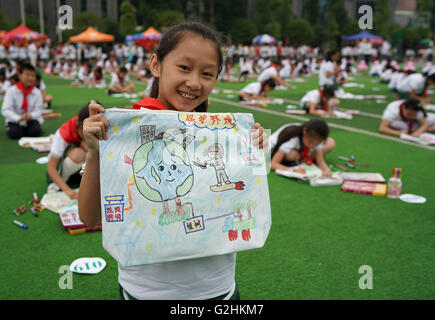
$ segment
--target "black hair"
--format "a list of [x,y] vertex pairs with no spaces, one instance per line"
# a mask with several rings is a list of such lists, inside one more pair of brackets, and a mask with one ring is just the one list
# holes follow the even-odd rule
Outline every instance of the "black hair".
[[325,140],[328,138],[329,134],[329,128],[327,124],[324,120],[318,119],[311,119],[303,125],[307,134],[309,135],[313,135],[313,134],[318,136]]
[[327,124],[324,120],[316,119],[312,119],[302,125],[292,126],[288,126],[283,129],[278,136],[277,142],[275,146],[272,151],[272,157],[278,151],[280,146],[284,143],[295,137],[299,138],[298,139],[302,148],[302,142],[304,130],[309,135],[316,135],[320,137],[325,140],[326,140],[329,135],[329,128]]
[[404,104],[404,108],[410,110],[416,111],[417,112],[421,111],[426,119],[427,115],[427,114],[425,110],[422,106],[419,100],[415,98],[409,98],[405,100]]
[[128,73],[128,71],[126,67],[124,66],[122,66],[119,70],[119,72],[124,73]]
[[261,83],[261,92],[263,92],[265,88],[265,86],[269,86],[272,90],[276,87],[276,83],[274,79],[272,78],[271,78]]
[[81,128],[85,119],[89,118],[90,115],[89,110],[89,106],[91,103],[95,103],[99,104],[101,103],[96,100],[93,101],[95,102],[90,102],[81,108],[78,114],[78,128]]
[[19,82],[19,78],[17,74],[16,73],[14,74],[11,76],[10,76],[8,80],[11,81],[15,81],[13,82],[17,83]]
[[322,91],[322,96],[326,97],[330,97],[331,98],[335,96],[335,91],[333,87],[331,86],[326,86],[328,85],[324,86],[323,90]]
[[334,54],[338,53],[338,51],[334,49],[330,50],[329,50],[326,55],[326,61],[332,61],[331,59],[333,55],[336,55]]
[[35,72],[36,75],[37,72],[34,66],[28,63],[23,62],[25,63],[20,63],[19,66],[19,74],[22,74],[25,70],[29,70]]
[[[183,22],[172,27],[164,33],[157,47],[153,53],[156,54],[158,62],[162,62],[166,55],[170,53],[178,44],[185,35],[191,33],[199,35],[206,39],[211,41],[215,44],[218,57],[218,71],[216,77],[216,79],[222,70],[223,64],[223,56],[221,46],[221,41],[217,33],[201,23],[193,22]],[[155,77],[151,88],[150,97],[157,98],[159,91],[159,79]],[[206,112],[208,105],[208,98],[202,104],[195,108],[195,111],[202,112]]]

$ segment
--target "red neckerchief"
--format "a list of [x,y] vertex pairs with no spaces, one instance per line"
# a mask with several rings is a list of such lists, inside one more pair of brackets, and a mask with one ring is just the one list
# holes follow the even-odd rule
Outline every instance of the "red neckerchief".
[[327,103],[322,101],[322,96],[323,92],[320,88],[319,90],[320,96],[320,100],[322,108],[324,111],[327,111]]
[[[169,110],[157,99],[149,97],[147,97],[139,101],[133,105],[133,109],[138,110],[139,110],[142,108],[148,109],[151,110]],[[196,112],[194,109],[192,112]]]
[[125,78],[121,79],[121,78],[118,74],[118,78],[120,82],[122,87],[124,87],[124,82]]
[[309,155],[309,150],[306,146],[302,146],[302,155],[301,162],[304,163],[304,162],[309,166],[310,166],[314,163],[312,159]]
[[80,144],[81,140],[81,139],[78,134],[77,128],[77,124],[78,116],[75,116],[62,125],[59,130],[60,132],[61,137],[69,144]]
[[148,109],[151,110],[167,110],[167,108],[163,106],[163,104],[158,100],[154,98],[148,97],[145,98],[139,101],[135,104],[133,105],[133,109],[138,110],[142,108]]
[[24,114],[28,112],[28,103],[27,96],[31,93],[34,88],[34,86],[29,87],[27,90],[24,87],[21,82],[17,82],[16,86],[23,94],[22,110],[24,110]]
[[402,103],[400,106],[400,110],[399,114],[401,118],[401,120],[406,121],[408,121],[408,134],[411,134],[412,132],[414,120],[413,119],[409,120],[405,118],[403,114],[403,110],[405,103]]
[[99,74],[96,70],[92,71],[94,72],[94,76],[96,80],[100,80],[101,78],[101,74]]

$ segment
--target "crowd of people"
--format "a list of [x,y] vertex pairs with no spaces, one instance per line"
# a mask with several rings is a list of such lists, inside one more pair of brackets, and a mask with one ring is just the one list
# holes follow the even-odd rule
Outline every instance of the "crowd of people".
[[[279,45],[243,46],[222,46],[222,70],[216,77],[221,82],[248,82],[239,92],[239,100],[267,100],[271,91],[280,88],[284,90],[295,89],[298,82],[305,82],[307,78],[318,77],[318,86],[307,91],[300,100],[300,106],[308,114],[320,117],[333,117],[340,104],[339,94],[340,86],[348,81],[349,76],[357,74],[360,63],[370,65],[369,74],[373,77],[379,77],[381,83],[388,83],[389,89],[397,94],[396,99],[386,107],[379,129],[382,133],[400,136],[403,132],[417,137],[435,122],[433,115],[426,113],[422,105],[433,102],[427,94],[428,87],[435,84],[435,68],[431,64],[432,55],[427,55],[427,64],[419,74],[413,66],[413,57],[409,58],[405,68],[401,69],[397,62],[391,60],[392,46],[386,41],[377,49],[364,40],[353,46],[345,44],[341,51],[333,50],[323,50],[305,45],[297,47]],[[108,94],[135,92],[135,85],[131,78],[148,83],[145,92],[138,92],[141,98],[150,96],[154,80],[150,67],[151,52],[146,52],[138,43],[116,43],[112,47],[69,43],[50,46],[48,42],[31,41],[24,45],[12,43],[8,48],[0,43],[0,82],[3,101],[2,113],[5,118],[8,137],[15,139],[25,136],[41,136],[42,110],[52,104],[54,98],[48,94],[40,73],[71,81],[70,86],[106,89]],[[282,163],[296,163],[311,155],[317,159],[314,153],[324,149],[322,155],[333,150],[335,142],[324,133],[328,131],[323,128],[319,134],[323,141],[314,148],[304,144],[303,131],[299,131],[299,143],[292,149],[284,148],[290,140],[285,133],[297,131],[281,128],[277,133],[284,134],[271,140],[278,143],[273,146],[272,169],[282,167]],[[61,181],[56,186],[71,195],[73,190]],[[74,170],[66,168],[64,172],[79,171],[80,163],[71,166]],[[49,170],[51,180],[59,182],[54,170]],[[325,176],[332,174],[327,166],[321,166]],[[55,154],[58,160],[66,155]],[[51,167],[58,166],[56,161]],[[318,123],[314,128],[321,128]]]

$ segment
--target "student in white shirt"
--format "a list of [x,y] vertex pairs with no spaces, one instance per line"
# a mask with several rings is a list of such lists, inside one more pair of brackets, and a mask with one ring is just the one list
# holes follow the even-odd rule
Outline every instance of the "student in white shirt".
[[[324,156],[335,148],[335,141],[329,135],[329,128],[325,121],[318,119],[312,119],[302,125],[298,124],[288,124],[283,126],[270,136],[269,143],[271,154],[271,169],[274,170],[278,169],[285,170],[300,163],[305,163],[308,165],[315,163],[322,171],[322,175],[326,177],[331,176],[331,171],[325,161]],[[304,171],[299,173],[305,173]]]
[[105,88],[106,86],[106,84],[103,73],[103,68],[101,67],[96,67],[91,73],[89,79],[89,87],[94,88]]
[[47,192],[53,192],[62,190],[70,199],[78,199],[78,192],[73,189],[79,186],[81,177],[79,173],[84,162],[85,162],[86,154],[88,150],[86,142],[83,138],[83,121],[89,117],[89,104],[81,109],[78,114],[63,124],[55,133],[49,156],[49,160],[47,168],[47,180],[48,184]]
[[50,50],[47,44],[45,42],[38,50],[39,54],[39,58],[42,63],[43,67],[44,68],[45,68],[48,62],[50,55]]
[[116,61],[113,56],[110,56],[104,63],[104,71],[107,73],[112,73],[117,71],[118,65]]
[[411,97],[415,98],[419,100],[423,103],[433,103],[433,101],[427,94],[427,90],[429,86],[435,86],[435,70],[433,70],[426,76],[420,73],[414,73],[404,78],[398,85],[397,89],[399,93],[399,98],[404,99]]
[[249,84],[242,89],[239,93],[239,100],[241,101],[253,99],[258,99],[262,100],[270,98],[266,95],[276,87],[274,79],[269,79],[264,82],[254,82]]
[[321,88],[325,86],[333,86],[335,90],[339,87],[336,81],[336,77],[338,74],[339,68],[336,64],[336,62],[339,58],[339,52],[335,50],[331,50],[327,52],[326,61],[322,62],[319,73],[319,87]]
[[261,72],[257,79],[258,82],[264,82],[269,79],[273,79],[275,81],[276,85],[284,86],[290,89],[296,89],[296,88],[288,83],[278,75],[283,66],[282,65],[281,61],[277,60],[274,60],[271,66],[267,68]]
[[433,114],[427,115],[419,100],[414,98],[409,98],[405,100],[397,100],[389,103],[382,116],[382,120],[379,127],[379,132],[390,135],[400,136],[404,133],[417,137],[427,130],[428,126],[435,124],[435,115]]
[[119,71],[117,72],[113,72],[112,75],[111,81],[109,85],[108,90],[109,94],[118,93],[133,93],[135,88],[134,84],[129,80],[128,72],[125,67],[121,67]]
[[6,130],[7,135],[12,139],[19,139],[22,137],[38,137],[42,135],[41,125],[43,122],[42,112],[43,108],[42,96],[40,90],[34,86],[36,79],[36,71],[34,67],[27,63],[20,64],[19,77],[19,82],[7,90],[2,107],[2,114],[5,118]]
[[[340,101],[334,97],[334,90],[331,86],[327,86],[322,89],[308,91],[302,98],[300,102],[300,106],[307,111],[307,113],[312,115],[319,116],[334,116],[334,111],[333,109],[339,105]],[[318,110],[324,110],[322,111]]]
[[38,49],[35,43],[33,42],[31,42],[28,46],[27,48],[28,56],[30,60],[30,63],[35,67],[37,67],[38,51]]

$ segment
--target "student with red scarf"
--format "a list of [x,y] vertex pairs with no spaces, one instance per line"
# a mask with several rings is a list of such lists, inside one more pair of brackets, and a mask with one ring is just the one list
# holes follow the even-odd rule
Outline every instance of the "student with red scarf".
[[335,147],[335,141],[329,135],[329,128],[325,121],[318,119],[312,119],[302,125],[298,124],[288,124],[283,126],[273,133],[269,139],[271,154],[271,169],[274,170],[278,169],[285,170],[300,163],[305,163],[308,165],[316,164],[322,172],[323,176],[327,177],[331,176],[331,172],[324,158],[325,154],[331,152]]
[[435,125],[435,115],[426,113],[419,100],[415,98],[409,98],[405,100],[397,100],[389,103],[382,116],[382,120],[379,128],[379,132],[390,135],[400,136],[404,133],[416,137],[418,137],[427,130],[429,126]]
[[43,122],[42,112],[43,108],[43,103],[41,91],[33,85],[36,83],[36,71],[34,67],[27,63],[20,64],[18,77],[20,81],[15,85],[9,88],[6,93],[2,107],[2,114],[5,118],[6,122],[6,134],[12,139],[19,139],[22,137],[38,137],[42,135],[41,125]]
[[300,106],[309,114],[317,116],[334,116],[333,108],[338,106],[340,102],[338,99],[334,98],[334,89],[330,86],[325,86],[323,89],[313,90],[307,92],[302,98],[300,102]]
[[47,192],[52,192],[61,190],[72,199],[78,199],[78,192],[72,189],[78,187],[80,182],[81,177],[79,173],[81,167],[84,162],[88,148],[86,143],[83,139],[83,121],[89,117],[89,103],[80,110],[77,116],[73,117],[65,123],[56,131],[51,148],[49,156],[49,161],[47,169],[47,180],[49,184]]

